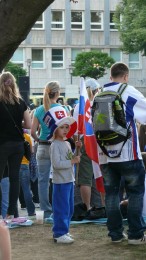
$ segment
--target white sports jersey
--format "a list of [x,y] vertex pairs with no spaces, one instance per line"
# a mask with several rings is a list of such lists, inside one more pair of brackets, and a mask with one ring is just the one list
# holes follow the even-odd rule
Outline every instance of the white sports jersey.
[[[117,158],[111,158],[104,156],[107,160],[107,162],[118,162],[129,161],[138,159],[142,159],[139,144],[136,122],[137,121],[143,124],[146,123],[146,99],[141,92],[140,92],[132,86],[128,85],[124,91],[122,95],[122,98],[125,103],[126,106],[124,106],[126,117],[126,121],[131,124],[132,135],[131,135],[130,139],[128,139],[123,148],[121,154],[121,156]],[[119,87],[120,87],[121,83],[111,82],[111,83],[104,85],[103,91],[118,91]],[[106,146],[107,149],[110,156],[114,156],[117,154],[121,147],[123,142],[122,143],[115,145]],[[103,160],[103,154],[100,159],[100,152],[99,155],[100,164],[102,164]]]

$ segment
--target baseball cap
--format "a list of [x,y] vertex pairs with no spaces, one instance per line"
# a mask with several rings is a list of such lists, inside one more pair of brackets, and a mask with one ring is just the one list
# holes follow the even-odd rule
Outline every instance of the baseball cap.
[[89,88],[93,91],[99,88],[100,88],[100,84],[97,82],[98,81],[93,78],[90,78],[85,81],[86,87],[87,88]]

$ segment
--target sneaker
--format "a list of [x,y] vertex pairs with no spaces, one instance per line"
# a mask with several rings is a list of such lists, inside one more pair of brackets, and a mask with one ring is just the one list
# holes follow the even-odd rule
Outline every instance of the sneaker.
[[74,239],[69,236],[66,234],[57,238],[54,238],[54,242],[58,243],[69,244],[74,242]]
[[28,217],[29,220],[35,220],[36,218],[36,213],[32,214],[29,214]]
[[5,226],[7,226],[7,221],[4,219],[0,219],[0,225]]
[[31,216],[36,216],[36,213],[32,213],[27,215],[30,217]]
[[52,212],[48,210],[49,211],[44,211],[44,219],[49,218],[51,217],[49,216],[53,213]]
[[93,207],[87,211],[86,216],[85,214],[85,219],[92,220],[103,218],[107,217],[106,216],[105,209],[105,207],[96,208],[95,206]]
[[9,222],[10,224],[13,218],[13,216],[12,215],[8,215],[8,213],[4,219],[4,222],[8,224]]
[[146,244],[146,235],[143,235],[143,237],[139,239],[128,239],[128,244],[133,245],[139,245]]
[[66,234],[66,235],[72,238],[74,237],[69,233]]
[[5,218],[5,220],[12,220],[13,218],[13,216],[11,215],[7,214]]
[[35,207],[36,208],[40,208],[40,204],[38,203],[34,203]]
[[112,240],[113,243],[118,243],[122,242],[126,240],[128,240],[128,238],[126,234],[124,233],[123,232],[123,237],[119,239],[116,240]]

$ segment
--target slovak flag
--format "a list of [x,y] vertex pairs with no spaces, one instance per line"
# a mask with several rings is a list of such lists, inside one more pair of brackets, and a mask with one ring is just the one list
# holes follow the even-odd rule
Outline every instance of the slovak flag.
[[91,117],[91,107],[90,103],[86,89],[84,78],[81,77],[80,88],[80,94],[79,107],[78,126],[78,134],[83,134],[84,136],[84,143],[86,152],[88,156],[92,161],[93,170],[94,174],[94,177],[96,181],[96,187],[99,192],[105,192],[104,190],[103,179],[101,171],[99,166],[98,153],[98,149],[96,140],[93,129]]

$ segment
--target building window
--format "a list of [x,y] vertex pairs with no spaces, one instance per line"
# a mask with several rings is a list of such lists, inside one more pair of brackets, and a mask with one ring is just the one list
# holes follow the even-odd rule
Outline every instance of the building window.
[[114,16],[115,12],[110,12],[110,30],[118,31],[117,30],[117,29],[114,22]]
[[34,69],[39,69],[44,68],[44,53],[43,49],[32,49],[32,60],[31,67]]
[[33,30],[37,30],[44,29],[44,13],[42,14],[41,15],[33,26],[32,28]]
[[103,13],[98,11],[91,11],[91,25],[90,23],[91,27],[91,30],[103,30]]
[[110,55],[115,61],[116,62],[120,62],[122,59],[122,54],[120,50],[118,49],[110,49]]
[[71,29],[76,30],[80,30],[84,29],[83,26],[83,12],[79,11],[72,11],[71,14]]
[[78,49],[74,48],[76,49],[71,49],[71,63],[74,64],[75,60],[77,55],[82,52],[82,49]]
[[52,11],[52,17],[51,24],[51,28],[55,30],[55,29],[59,30],[57,29],[64,29],[64,12],[62,11]]
[[52,49],[52,68],[63,68],[63,49]]
[[13,55],[11,59],[11,63],[12,62],[22,67],[23,69],[24,63],[24,53],[23,48],[18,48]]
[[140,60],[139,53],[130,53],[129,56],[129,68],[132,69],[139,69],[140,67]]
[[90,50],[92,51],[103,52],[103,49],[101,48],[91,48]]

